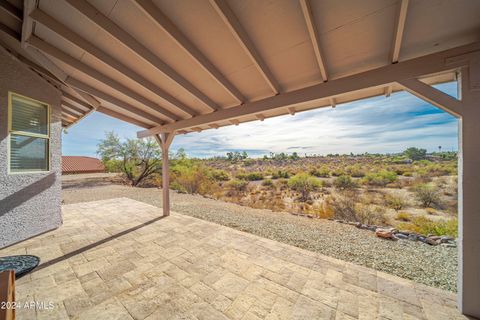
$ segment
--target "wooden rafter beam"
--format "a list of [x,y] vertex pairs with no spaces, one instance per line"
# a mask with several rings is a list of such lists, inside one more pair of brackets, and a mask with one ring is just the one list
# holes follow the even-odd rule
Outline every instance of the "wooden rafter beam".
[[[26,52],[36,61],[36,63],[18,54],[14,57],[17,59],[28,67],[33,71],[37,73],[56,86],[60,87],[64,92],[66,91],[72,94],[78,95],[81,99],[94,109],[98,108],[100,104],[95,98],[81,91],[76,91],[65,84],[64,81],[67,76],[65,73],[39,51],[32,47],[26,45],[25,48]],[[2,25],[0,22],[0,30],[4,32],[20,43],[22,42],[21,35],[2,29]]]
[[43,25],[73,44],[96,58],[100,61],[144,87],[189,116],[195,116],[196,112],[165,91],[161,89],[152,82],[148,80],[123,64],[108,54],[94,46],[94,45],[77,34],[41,10],[36,8],[30,15],[32,19]]
[[63,108],[61,109],[61,113],[67,117],[69,117],[76,120],[76,119],[80,117],[81,116],[67,109]]
[[447,112],[456,116],[460,116],[462,112],[462,102],[443,92],[435,88],[416,79],[406,79],[398,81],[398,82],[405,90],[418,97],[430,103]]
[[314,20],[313,14],[311,9],[311,5],[309,0],[300,0],[300,3],[310,38],[315,54],[315,55],[323,81],[328,81],[328,75],[323,55],[320,47],[320,43],[318,34]]
[[296,110],[294,107],[288,107],[290,108],[287,108],[289,114],[293,116],[294,114],[295,116]]
[[83,116],[83,113],[75,111],[66,106],[62,104],[61,108],[62,110],[62,112],[64,112],[73,116],[76,118],[79,118]]
[[92,109],[86,110],[86,111],[76,106],[69,102],[62,99],[61,104],[62,106],[74,111],[82,115],[86,113]]
[[209,124],[208,126],[213,129],[218,129],[219,127],[219,125],[215,124]]
[[270,87],[274,94],[279,94],[281,90],[279,85],[275,78],[248,35],[239,21],[225,0],[211,0],[209,1],[225,23],[240,45],[252,61],[262,76]]
[[89,110],[93,107],[78,98],[68,93],[64,92],[62,92],[62,95],[64,99],[67,99],[71,101],[72,102],[76,103],[86,109]]
[[136,0],[135,2],[148,18],[168,34],[170,38],[174,41],[192,58],[218,83],[233,97],[237,100],[239,104],[244,102],[245,98],[241,92],[228,80],[225,77],[211,62],[175,25],[151,0]]
[[26,40],[32,35],[34,27],[34,23],[33,21],[29,16],[29,15],[38,5],[38,4],[37,0],[24,0],[22,25],[21,37],[20,44],[22,48],[26,48],[27,46]]
[[118,26],[85,0],[66,0],[70,5],[91,21],[120,42],[124,46],[129,49],[139,57],[149,63],[164,75],[184,89],[190,94],[197,98],[204,105],[211,110],[216,110],[220,109],[214,102],[197,88],[144,46],[132,36]]
[[18,41],[21,41],[21,34],[16,31],[12,29],[6,25],[0,22],[0,31],[1,31]]
[[144,128],[148,128],[152,127],[152,126],[133,118],[121,113],[114,111],[103,106],[101,106],[96,110],[99,112],[107,115],[121,120]]
[[4,11],[17,20],[21,22],[23,19],[23,14],[22,10],[19,9],[7,1],[5,0],[1,0],[0,3],[0,9],[1,7]]
[[[396,20],[393,42],[391,52],[390,60],[392,63],[396,63],[399,61],[400,53],[403,37],[405,26],[409,2],[409,0],[401,0]],[[385,88],[385,96],[388,97],[392,94],[392,85],[390,85]]]
[[396,22],[395,34],[393,44],[391,56],[391,62],[396,63],[399,61],[400,51],[402,43],[405,25],[407,15],[409,0],[401,0],[400,6]]
[[257,120],[263,121],[265,120],[265,116],[262,114],[256,114],[255,116]]
[[143,118],[155,123],[164,123],[163,120],[153,115],[131,105],[121,100],[91,86],[71,77],[65,80],[69,85],[80,90],[95,96],[129,112],[133,113]]
[[69,55],[48,43],[35,36],[31,36],[27,42],[43,52],[54,57],[67,64],[73,68],[106,85],[140,103],[150,109],[157,112],[161,113],[166,119],[175,121],[179,120],[179,117],[162,107],[113,79],[112,79],[93,68],[81,62],[77,59]]
[[332,96],[329,100],[330,104],[332,108],[336,108],[336,99],[333,97]]
[[336,97],[348,93],[373,88],[379,88],[391,83],[436,73],[452,71],[468,64],[468,60],[460,59],[447,64],[447,59],[467,53],[480,52],[480,41],[471,44],[431,54],[378,68],[322,83],[253,102],[248,103],[242,106],[225,109],[209,114],[200,115],[194,118],[180,121],[137,133],[140,138],[163,132],[188,128],[195,126],[204,125],[221,121],[226,121],[263,112],[284,108],[294,107],[301,104],[315,104],[331,97]]

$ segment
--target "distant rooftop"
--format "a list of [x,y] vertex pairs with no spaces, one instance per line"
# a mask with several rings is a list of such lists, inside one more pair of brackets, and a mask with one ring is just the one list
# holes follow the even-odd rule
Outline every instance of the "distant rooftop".
[[62,156],[62,174],[67,174],[88,173],[101,172],[105,172],[105,168],[103,164],[99,159],[91,157],[83,156]]

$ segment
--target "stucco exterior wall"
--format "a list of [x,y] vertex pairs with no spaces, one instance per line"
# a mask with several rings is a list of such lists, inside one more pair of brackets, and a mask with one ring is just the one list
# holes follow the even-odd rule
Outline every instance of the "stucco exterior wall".
[[[58,227],[62,224],[61,209],[61,113],[60,106],[61,96],[59,91],[15,59],[2,48],[0,48],[0,248],[1,248]],[[50,104],[50,171],[38,173],[22,173],[8,174],[8,94],[9,90],[22,95]]]

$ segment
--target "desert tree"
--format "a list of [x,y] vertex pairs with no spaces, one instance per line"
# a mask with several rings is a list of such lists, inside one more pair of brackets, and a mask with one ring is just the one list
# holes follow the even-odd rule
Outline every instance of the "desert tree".
[[152,139],[127,139],[122,142],[116,133],[112,132],[106,132],[105,137],[97,145],[97,154],[101,157],[103,162],[116,160],[120,169],[132,186],[137,186],[148,177],[157,172],[161,171],[161,150],[156,141]]

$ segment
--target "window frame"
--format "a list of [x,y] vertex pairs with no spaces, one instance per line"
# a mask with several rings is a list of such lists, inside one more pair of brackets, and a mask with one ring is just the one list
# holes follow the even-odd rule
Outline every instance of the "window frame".
[[[8,125],[7,148],[8,166],[7,170],[9,175],[26,174],[42,174],[47,173],[51,171],[51,159],[50,144],[51,122],[51,109],[50,104],[13,92],[9,91],[8,94]],[[15,135],[36,138],[41,138],[46,140],[47,150],[47,168],[44,170],[36,170],[28,169],[24,171],[11,171],[11,134]],[[14,97],[34,103],[33,106],[38,107],[47,107],[47,134],[43,134],[27,132],[23,131],[17,131],[12,129],[13,121],[13,103]],[[35,105],[39,104],[40,106]]]

